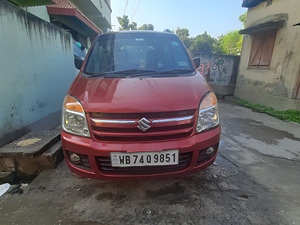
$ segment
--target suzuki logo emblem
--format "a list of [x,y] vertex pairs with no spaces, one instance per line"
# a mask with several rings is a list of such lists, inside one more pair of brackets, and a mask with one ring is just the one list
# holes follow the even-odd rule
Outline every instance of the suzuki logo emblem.
[[150,128],[152,127],[148,124],[152,123],[148,120],[149,119],[143,118],[138,121],[136,122],[139,124],[138,128],[144,132]]

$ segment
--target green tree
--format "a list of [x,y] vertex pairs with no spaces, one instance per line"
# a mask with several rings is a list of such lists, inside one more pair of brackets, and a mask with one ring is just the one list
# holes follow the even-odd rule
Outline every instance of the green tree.
[[247,18],[247,11],[246,13],[240,16],[239,15],[239,19],[243,24],[245,28],[246,16]]
[[135,22],[133,22],[130,24],[129,25],[130,30],[137,30],[137,23]]
[[174,33],[174,30],[168,29],[164,29],[164,32],[173,33]]
[[219,42],[222,49],[225,54],[235,55],[239,55],[241,51],[242,35],[239,34],[239,31],[231,31],[225,35],[220,37]]
[[217,47],[217,39],[216,39],[212,37],[205,31],[203,34],[199,35],[194,38],[191,39],[191,44],[190,49],[193,54],[206,53],[218,53],[219,49]]
[[189,30],[187,28],[183,28],[177,27],[176,32],[176,34],[181,40],[184,44],[187,49],[189,49],[191,46],[192,42],[190,38],[189,37]]
[[139,30],[154,30],[154,25],[150,24],[143,24],[142,26],[137,29]]
[[[242,46],[243,38],[243,36],[239,34],[239,32],[237,29],[236,31],[232,31],[226,34],[227,35],[222,35],[219,40],[219,44],[222,50],[225,54],[238,55],[240,55]],[[240,16],[239,15],[239,19],[243,24],[245,28],[246,16],[247,18],[247,13],[244,14]]]
[[176,31],[176,35],[182,40],[189,37],[189,30],[187,28],[183,28],[177,27]]
[[219,40],[218,39],[214,39],[216,40],[213,45],[213,54],[224,54],[224,51]]
[[117,19],[120,25],[119,30],[137,30],[137,23],[133,22],[130,25],[129,20],[127,15],[123,15],[123,17],[117,17]]

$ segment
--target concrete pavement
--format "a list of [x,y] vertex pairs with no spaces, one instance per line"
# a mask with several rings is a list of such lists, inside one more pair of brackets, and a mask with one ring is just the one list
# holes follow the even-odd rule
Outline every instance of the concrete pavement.
[[300,125],[295,123],[285,122],[261,113],[254,112],[251,110],[243,107],[239,107],[232,104],[221,103],[220,106],[221,111],[223,128],[222,133],[222,145],[220,154],[236,164],[240,169],[244,171],[256,182],[266,188],[278,198],[281,209],[287,218],[288,224],[300,224],[300,138]]
[[100,224],[223,224],[300,224],[300,194],[300,125],[286,122],[277,119],[228,102],[220,101],[220,108],[222,131],[220,148],[216,163],[205,171],[177,179],[118,182],[106,182],[88,179],[78,178],[71,173],[64,162],[56,169],[42,172],[35,180],[26,187],[23,194],[6,194],[0,198],[0,224],[85,224],[89,225]]

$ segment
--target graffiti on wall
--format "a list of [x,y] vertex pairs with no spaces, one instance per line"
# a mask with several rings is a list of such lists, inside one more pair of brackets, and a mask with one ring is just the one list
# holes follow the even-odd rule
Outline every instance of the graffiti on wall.
[[202,75],[206,78],[208,82],[222,84],[228,84],[231,78],[233,70],[233,59],[230,57],[226,56],[206,55],[202,55],[200,58],[200,66],[197,68]]
[[213,70],[218,70],[218,75],[219,75],[217,79],[219,81],[217,82],[222,82],[226,80],[224,79],[223,79],[227,74],[228,69],[228,65],[225,65],[224,63],[224,59],[216,57],[214,60],[214,62],[213,67],[212,65]]
[[210,66],[211,66],[210,62],[206,63],[201,63],[199,67],[198,68],[198,69],[200,72],[202,76],[206,76],[209,75],[210,71]]

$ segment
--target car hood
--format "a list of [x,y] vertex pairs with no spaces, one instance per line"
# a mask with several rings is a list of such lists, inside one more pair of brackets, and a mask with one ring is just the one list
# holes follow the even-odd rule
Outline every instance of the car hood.
[[200,101],[204,94],[208,92],[210,88],[203,77],[198,73],[194,76],[155,78],[85,78],[80,75],[74,81],[69,91],[69,94],[77,98],[82,104],[86,112],[112,112],[116,113],[120,112],[124,113],[145,112],[179,111],[189,109],[194,109],[198,108]]

